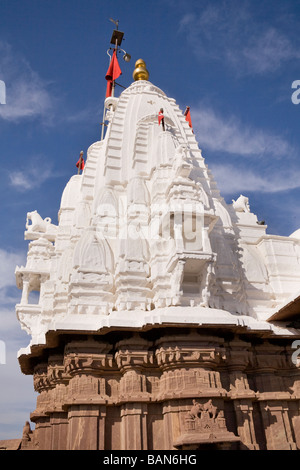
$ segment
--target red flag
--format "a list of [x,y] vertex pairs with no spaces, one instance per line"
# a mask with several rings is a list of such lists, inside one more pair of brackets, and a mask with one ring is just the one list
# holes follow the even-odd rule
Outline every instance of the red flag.
[[158,120],[159,126],[161,122],[164,118],[163,112],[161,111],[159,111],[158,116]]
[[165,131],[165,124],[164,119],[163,108],[161,108],[158,114],[158,121],[159,125],[162,124],[163,131]]
[[[84,160],[83,158],[79,158],[78,162],[76,163],[76,167],[78,168],[81,170],[85,169],[84,168]],[[81,165],[80,163],[80,159],[81,161]],[[79,168],[79,164],[80,166],[80,168]]]
[[190,108],[191,107],[187,106],[185,111],[184,114],[186,121],[190,124],[188,125],[192,128],[191,116],[190,112]]
[[107,86],[106,97],[107,97],[111,96],[112,90],[112,85],[113,81],[117,79],[122,73],[118,62],[116,54],[116,50],[114,50],[107,72],[105,77],[107,81]]

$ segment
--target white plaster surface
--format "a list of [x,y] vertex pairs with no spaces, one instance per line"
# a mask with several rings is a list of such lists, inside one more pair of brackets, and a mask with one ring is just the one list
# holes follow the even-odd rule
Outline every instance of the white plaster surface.
[[[58,214],[59,226],[53,225],[50,219],[42,217],[34,210],[27,215],[25,239],[30,241],[26,266],[16,267],[16,281],[23,294],[16,310],[21,326],[32,338],[29,348],[20,352],[29,351],[32,344],[44,344],[46,331],[71,330],[97,331],[105,328],[127,327],[140,328],[155,324],[200,325],[237,325],[252,331],[271,332],[276,335],[292,335],[294,330],[266,322],[276,309],[299,291],[300,273],[300,238],[298,230],[289,237],[267,235],[267,226],[259,224],[256,215],[251,212],[251,203],[247,196],[240,195],[230,204],[226,204],[203,157],[194,134],[174,99],[167,97],[164,92],[148,81],[136,81],[119,96],[106,103],[108,126],[104,140],[90,145],[83,175],[72,175],[63,193]],[[159,126],[157,116],[160,108],[164,109],[166,131]],[[33,290],[39,292],[39,304],[28,304],[29,294]]]

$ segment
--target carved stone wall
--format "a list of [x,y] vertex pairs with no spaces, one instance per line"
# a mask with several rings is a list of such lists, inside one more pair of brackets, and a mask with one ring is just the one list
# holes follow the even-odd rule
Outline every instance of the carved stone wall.
[[114,331],[104,335],[60,336],[60,341],[42,357],[30,358],[35,390],[39,393],[36,408],[30,415],[36,429],[24,432],[21,449],[161,450],[182,449],[242,449],[247,450],[300,449],[300,372],[291,361],[290,340],[264,339],[252,334],[247,337],[220,330],[157,328],[147,332]]

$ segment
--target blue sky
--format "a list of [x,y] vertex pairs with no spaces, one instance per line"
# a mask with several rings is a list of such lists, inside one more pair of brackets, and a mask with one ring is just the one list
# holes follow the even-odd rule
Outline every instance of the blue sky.
[[0,339],[6,344],[6,364],[0,364],[0,439],[20,437],[24,423],[35,407],[36,395],[33,391],[32,378],[20,373],[16,357],[19,348],[27,346],[30,339],[20,328],[15,316],[14,307],[22,295],[15,286],[14,267],[25,263],[28,243],[23,240],[27,212],[34,210],[56,223],[62,191],[70,177],[77,172],[75,165],[81,150],[85,152],[91,144],[100,139],[103,104],[106,88],[105,75],[108,65],[107,51],[114,26],[108,18],[119,19],[119,29],[126,33],[122,46],[133,57],[130,63],[120,62],[122,74],[118,82],[125,87],[131,85],[134,62],[141,57],[145,60],[150,74],[149,80],[175,99],[182,110],[189,104],[196,137],[206,162],[214,175],[222,195],[228,204],[242,193],[249,197],[251,210],[268,224],[267,233],[288,236],[300,227],[300,132],[300,106],[292,103],[292,83],[300,78],[300,0],[256,1],[161,0],[157,1],[131,0],[0,0],[0,79],[6,83],[6,104],[0,104],[0,155],[2,163],[0,177],[1,215],[2,223],[0,257]]

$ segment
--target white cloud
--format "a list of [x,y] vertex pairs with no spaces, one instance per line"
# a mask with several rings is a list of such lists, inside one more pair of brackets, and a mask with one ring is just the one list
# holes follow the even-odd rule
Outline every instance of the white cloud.
[[0,248],[0,289],[6,288],[15,285],[15,278],[14,274],[16,265],[24,263],[25,258],[24,254],[8,252]]
[[247,63],[249,69],[257,72],[258,73],[266,73],[270,71],[274,71],[280,67],[285,61],[292,59],[299,59],[300,55],[298,50],[293,46],[289,39],[273,27],[269,27],[267,30],[253,36],[247,45],[240,50]]
[[51,120],[51,112],[53,105],[53,99],[48,90],[49,84],[44,80],[35,72],[24,58],[19,56],[7,43],[0,42],[0,78],[5,82],[6,88],[6,104],[0,106],[0,118],[9,121],[18,121],[24,119],[29,119],[42,117],[45,122]]
[[67,123],[84,123],[89,122],[87,123],[94,122],[95,120],[95,116],[98,116],[98,118],[102,117],[103,110],[101,110],[99,105],[91,104],[93,105],[88,105],[86,108],[77,110],[73,110],[72,112],[68,112],[64,117],[64,122]]
[[270,132],[243,125],[235,116],[223,116],[219,115],[211,108],[204,105],[200,105],[194,109],[192,114],[193,124],[199,142],[202,147],[212,151],[218,151],[238,155],[244,157],[248,157],[270,155],[277,158],[293,154],[294,150],[290,144],[283,138]]
[[299,59],[300,52],[294,39],[289,37],[289,32],[279,21],[276,26],[266,19],[262,20],[255,10],[251,10],[251,3],[218,2],[218,4],[210,3],[198,12],[196,7],[193,12],[187,12],[182,18],[180,24],[180,31],[186,35],[187,39],[195,54],[199,57],[208,57],[231,66],[239,74],[263,74],[275,71],[291,59]]
[[20,328],[17,321],[14,307],[16,303],[19,303],[21,296],[21,291],[18,290],[16,286],[15,270],[17,266],[25,265],[26,261],[25,253],[17,252],[10,252],[0,249],[0,322],[1,326],[0,331],[0,339],[6,341],[9,339],[15,338],[16,334],[16,327],[20,332]]
[[210,166],[219,189],[224,195],[250,191],[265,193],[276,193],[286,191],[293,189],[300,188],[300,171],[291,169],[283,170],[282,169],[264,174],[256,172],[248,168],[239,168],[233,165],[225,164],[214,164]]
[[[21,292],[15,288],[15,266],[25,264],[25,254],[21,253],[15,253],[0,249],[0,302],[2,305],[0,308],[0,340],[4,342],[5,352],[5,365],[0,361],[0,439],[21,438],[23,426],[26,420],[29,420],[30,412],[35,409],[36,394],[34,393],[32,380],[31,376],[24,376],[20,370],[17,358],[17,354],[19,349],[28,345],[29,341],[29,337],[21,328],[16,316],[15,309],[15,304],[20,301]],[[11,290],[10,294],[6,293]]]
[[39,187],[48,179],[59,175],[53,172],[51,163],[48,162],[45,157],[40,156],[31,159],[27,159],[27,165],[22,168],[8,173],[8,177],[11,185],[20,192],[24,192]]
[[[26,420],[29,420],[30,414],[36,408],[36,393],[34,392],[32,376],[26,376],[21,372],[17,357],[17,351],[22,344],[22,341],[26,342],[26,338],[22,340],[20,336],[18,345],[16,341],[12,342],[9,339],[5,341],[6,347],[6,364],[0,364],[0,381],[1,385],[0,390],[0,439],[14,439],[22,437],[22,431]],[[31,426],[34,430],[34,425]]]
[[26,173],[22,171],[15,171],[11,172],[9,176],[11,185],[20,190],[20,191],[24,191],[32,189],[38,187],[51,176],[51,170],[47,169],[43,172],[39,172],[37,168],[30,168]]
[[[51,90],[52,82],[43,79],[31,66],[25,58],[12,49],[10,45],[0,41],[0,78],[3,82],[6,90],[5,94],[6,104],[0,105],[0,119],[11,122],[19,122],[25,120],[30,120],[39,118],[43,124],[52,125],[56,125],[63,122],[63,125],[91,121],[93,123],[95,116],[103,117],[101,107],[93,104],[88,106],[84,109],[71,110],[65,105],[61,104],[59,114],[57,111],[58,102],[63,102],[63,98]],[[16,174],[14,180],[17,186],[19,180],[22,185],[21,175]],[[3,100],[3,92],[4,88],[0,86],[0,104]]]

